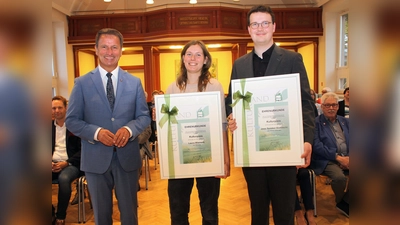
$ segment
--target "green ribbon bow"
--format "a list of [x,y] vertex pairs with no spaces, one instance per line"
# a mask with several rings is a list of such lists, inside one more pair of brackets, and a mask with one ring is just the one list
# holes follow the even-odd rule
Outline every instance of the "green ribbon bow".
[[168,123],[168,159],[169,175],[171,179],[175,178],[175,171],[174,162],[173,147],[172,134],[171,123],[173,123],[177,124],[178,122],[176,118],[176,115],[178,115],[178,109],[175,105],[170,111],[170,96],[169,94],[165,94],[164,96],[166,104],[162,104],[161,110],[160,112],[165,115],[160,119],[159,124],[160,127],[162,128],[167,121]]
[[252,93],[247,91],[243,96],[246,80],[245,79],[241,79],[240,81],[242,92],[238,91],[233,94],[233,99],[236,101],[230,106],[233,107],[241,100],[243,105],[242,110],[242,125],[243,133],[242,131],[243,149],[243,165],[244,167],[248,167],[250,163],[249,162],[248,144],[247,129],[246,119],[245,110],[250,110],[250,105],[252,94]]

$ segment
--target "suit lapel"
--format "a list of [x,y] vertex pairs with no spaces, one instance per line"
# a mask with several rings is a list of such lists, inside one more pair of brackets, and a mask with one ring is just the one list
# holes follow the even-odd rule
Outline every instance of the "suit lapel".
[[112,111],[109,105],[102,80],[101,75],[97,67],[96,69],[92,71],[91,78],[97,91],[99,95],[103,101],[106,106],[107,104],[107,108],[112,112]]
[[281,49],[277,46],[275,46],[273,51],[269,62],[265,73],[264,76],[272,75],[277,74],[278,74],[277,71],[280,65],[282,57],[282,53]]
[[334,136],[333,132],[330,127],[329,123],[323,115],[321,115],[321,121],[324,127],[325,132],[326,132],[333,143],[336,143],[336,138]]
[[[252,54],[247,54],[246,56],[244,65],[248,65],[250,67],[246,67],[246,72],[241,75],[245,76],[242,78],[249,78],[254,77],[254,73],[253,70],[254,72],[253,63],[253,59],[254,49],[253,50]],[[250,72],[247,72],[248,71]]]
[[115,109],[116,109],[123,92],[124,87],[125,83],[126,82],[122,82],[126,79],[127,73],[125,71],[120,68],[118,74],[117,88],[115,101],[114,108]]

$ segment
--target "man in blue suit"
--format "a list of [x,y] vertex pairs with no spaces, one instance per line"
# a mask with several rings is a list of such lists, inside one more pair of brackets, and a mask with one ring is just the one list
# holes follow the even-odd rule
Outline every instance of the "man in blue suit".
[[113,188],[115,190],[122,225],[138,225],[137,212],[137,200],[138,170],[141,166],[141,161],[137,137],[150,123],[149,111],[140,79],[133,76],[119,68],[118,62],[122,54],[123,38],[119,31],[109,28],[104,28],[97,33],[95,43],[95,50],[99,60],[99,66],[85,75],[76,79],[75,84],[70,97],[70,101],[67,113],[66,124],[70,131],[81,138],[82,142],[81,159],[81,168],[85,173],[92,200],[95,220],[97,225],[112,225]]
[[349,119],[341,116],[337,115],[339,98],[334,92],[328,92],[322,96],[321,100],[322,102],[321,106],[323,113],[315,119],[315,130],[311,166],[317,175],[323,174],[328,176],[332,180],[331,185],[336,198],[336,208],[348,217],[349,217],[349,192],[347,178],[345,175],[349,173]]

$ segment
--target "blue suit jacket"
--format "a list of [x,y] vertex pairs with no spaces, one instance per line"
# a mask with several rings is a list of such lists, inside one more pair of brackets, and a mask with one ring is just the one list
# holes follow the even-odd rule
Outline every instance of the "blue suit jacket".
[[132,135],[125,147],[117,149],[118,160],[125,171],[132,171],[140,168],[141,164],[138,141],[136,137],[150,124],[150,120],[149,112],[145,97],[143,88],[139,79],[119,68],[118,82],[115,100],[114,110],[112,111],[109,105],[98,67],[85,75],[75,79],[75,84],[70,97],[66,120],[66,126],[71,132],[80,137],[82,141],[81,160],[81,170],[87,172],[102,174],[108,169],[111,163],[113,155],[113,147],[103,145],[101,142],[94,140],[94,135],[97,129],[101,127],[109,130],[115,134],[121,127],[126,126],[131,129]]
[[[315,128],[313,148],[312,156],[311,165],[310,167],[314,170],[315,174],[320,175],[325,169],[329,161],[335,161],[336,159],[337,147],[336,140],[327,120],[323,114],[315,118]],[[349,120],[341,116],[337,116],[337,119],[344,133],[345,138],[347,146],[347,151],[349,154]]]

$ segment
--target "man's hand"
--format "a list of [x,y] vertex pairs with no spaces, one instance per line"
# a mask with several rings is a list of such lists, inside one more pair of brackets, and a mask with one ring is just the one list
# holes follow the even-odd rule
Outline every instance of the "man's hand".
[[114,145],[114,141],[115,135],[110,131],[106,129],[102,128],[98,133],[97,139],[102,143],[107,146],[112,146]]
[[68,162],[64,161],[60,162],[52,162],[52,172],[57,173],[61,172],[61,170],[68,166]]
[[304,151],[302,155],[301,154],[301,158],[304,158],[305,160],[305,164],[301,166],[298,167],[303,168],[305,168],[309,166],[311,161],[312,147],[312,145],[310,143],[306,142],[304,144]]
[[114,145],[118,147],[124,147],[128,141],[130,137],[130,133],[129,132],[126,128],[122,127],[116,133],[114,137]]
[[336,158],[336,161],[339,162],[341,168],[345,170],[349,170],[349,156],[342,156],[338,155]]

